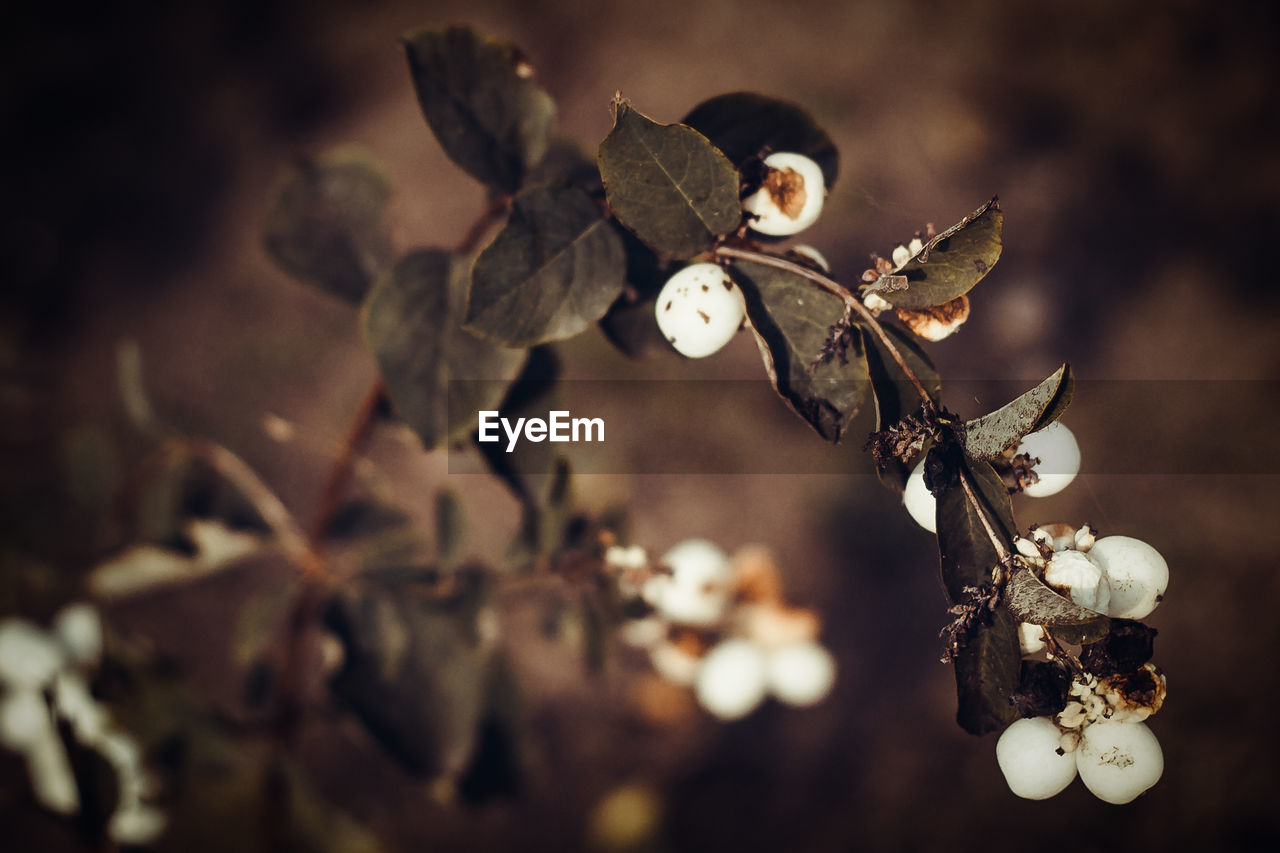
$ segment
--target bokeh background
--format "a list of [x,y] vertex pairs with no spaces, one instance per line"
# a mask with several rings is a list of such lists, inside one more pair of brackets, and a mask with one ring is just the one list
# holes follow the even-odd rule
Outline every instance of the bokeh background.
[[[841,672],[835,695],[812,711],[769,705],[742,723],[718,724],[695,711],[663,724],[636,712],[626,664],[591,680],[571,651],[511,635],[541,767],[522,798],[470,809],[441,805],[338,715],[308,729],[302,758],[318,788],[397,849],[572,849],[588,844],[594,806],[619,785],[640,785],[661,803],[649,849],[843,850],[1271,849],[1280,838],[1277,725],[1280,576],[1275,539],[1280,300],[1273,258],[1280,200],[1280,12],[1269,2],[729,2],[272,2],[98,5],[76,11],[19,3],[1,31],[0,377],[4,547],[74,579],[101,557],[93,518],[58,486],[68,435],[118,419],[114,353],[122,338],[138,342],[147,384],[167,419],[236,449],[303,515],[315,502],[329,456],[375,372],[349,307],[276,271],[259,246],[274,176],[294,158],[352,142],[384,162],[396,186],[390,220],[398,248],[455,244],[484,205],[484,192],[447,161],[420,117],[397,36],[422,23],[464,22],[522,45],[560,107],[559,128],[591,148],[608,132],[615,89],[655,119],[675,121],[706,96],[751,89],[804,104],[837,142],[843,171],[822,219],[806,236],[848,280],[928,221],[944,227],[998,192],[1006,215],[1004,259],[973,295],[973,317],[956,337],[929,348],[946,380],[1039,380],[1068,360],[1081,380],[1068,421],[1084,447],[1085,473],[1062,495],[1015,504],[1020,522],[1085,521],[1153,543],[1172,566],[1169,597],[1149,622],[1160,630],[1156,661],[1169,673],[1170,701],[1153,723],[1168,762],[1162,783],[1132,805],[1100,804],[1078,784],[1045,803],[1010,796],[994,762],[994,739],[974,740],[955,726],[952,674],[937,661],[945,606],[936,572],[936,544],[861,467],[857,444],[829,450],[763,388],[745,392],[743,405],[705,409],[695,394],[646,400],[644,384],[619,386],[605,406],[635,406],[625,425],[609,422],[620,459],[691,445],[715,460],[716,475],[583,475],[577,487],[586,506],[628,506],[631,540],[657,553],[690,535],[775,549],[793,602],[819,609]],[[240,605],[283,575],[226,576],[108,612],[173,656],[199,690],[224,703],[238,695],[225,644]],[[445,454],[423,455],[406,435],[384,430],[368,450],[407,506],[444,484],[464,494],[478,555],[496,556],[517,520],[515,502],[489,478],[453,473]],[[662,356],[630,363],[594,331],[561,347],[569,379],[759,379],[759,355],[746,334],[705,364]],[[0,822],[30,809],[19,766],[4,765]],[[294,425],[295,440],[281,445],[261,429],[268,412]],[[780,454],[795,454],[798,475],[752,473]],[[1004,401],[947,394],[961,413]],[[75,835],[53,831],[45,841],[75,849]]]

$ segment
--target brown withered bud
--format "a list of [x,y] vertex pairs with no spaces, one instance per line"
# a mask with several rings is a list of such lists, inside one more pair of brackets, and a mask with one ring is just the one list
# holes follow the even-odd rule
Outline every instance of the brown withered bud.
[[930,341],[939,341],[953,334],[970,316],[970,302],[967,295],[962,295],[941,305],[918,309],[897,308],[896,315],[900,321],[917,336]]
[[1138,671],[1153,655],[1153,645],[1157,631],[1137,621],[1121,619],[1112,619],[1110,633],[1096,642],[1083,647],[1079,660],[1085,669],[1101,678]]
[[1013,696],[1013,701],[1022,717],[1050,716],[1058,714],[1065,707],[1071,679],[1067,671],[1056,663],[1036,661],[1022,661],[1019,685]]

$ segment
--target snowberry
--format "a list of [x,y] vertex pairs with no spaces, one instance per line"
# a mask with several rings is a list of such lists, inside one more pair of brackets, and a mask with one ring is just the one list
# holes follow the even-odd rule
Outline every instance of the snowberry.
[[1034,655],[1045,648],[1044,635],[1044,628],[1040,625],[1023,622],[1018,624],[1020,650],[1023,655]]
[[667,552],[661,562],[671,570],[671,575],[657,575],[645,585],[644,596],[663,616],[674,622],[702,626],[713,625],[722,618],[727,607],[732,580],[732,566],[727,555],[714,544],[705,540],[693,539],[684,541]]
[[1112,597],[1106,614],[1120,618],[1143,619],[1153,611],[1162,598],[1167,587],[1169,575],[1168,565],[1161,555],[1146,542],[1126,536],[1107,536],[1096,540],[1089,552],[1089,556],[1101,569],[1108,579]]
[[668,280],[659,294],[655,307],[657,323],[662,333],[675,349],[689,358],[706,357],[723,348],[736,334],[745,316],[745,303],[742,293],[723,268],[711,263],[696,263],[684,267]]
[[742,201],[743,209],[756,217],[749,220],[750,227],[759,233],[772,236],[786,236],[795,234],[813,224],[821,213],[825,198],[825,185],[821,168],[815,161],[801,154],[788,152],[776,152],[766,157],[763,162],[767,172],[758,191]]
[[6,682],[16,687],[39,687],[47,683],[63,665],[62,651],[54,640],[44,631],[24,619],[10,618],[0,621],[0,682]]
[[1098,798],[1110,803],[1121,804],[1129,802],[1158,782],[1163,770],[1163,756],[1158,740],[1144,723],[1103,720],[1089,724],[1083,731],[1079,748],[1076,753],[1078,768],[1082,782]]
[[1079,446],[1073,433],[1063,423],[1055,421],[1048,426],[1024,437],[1016,450],[1016,454],[1028,454],[1033,460],[1040,459],[1033,468],[1039,479],[1034,483],[1027,484],[1022,491],[1030,497],[1046,497],[1062,491],[1073,481],[1080,469],[1081,455]]
[[72,662],[81,665],[95,665],[102,655],[103,635],[101,619],[97,610],[93,605],[81,601],[63,607],[54,618],[53,629]]
[[770,654],[767,664],[769,685],[774,695],[785,703],[798,706],[809,706],[817,703],[828,695],[835,681],[835,661],[826,648],[815,642],[801,642],[783,646]]
[[764,698],[768,687],[765,655],[755,643],[744,639],[729,639],[720,643],[707,654],[698,672],[695,689],[698,700],[702,707],[715,716],[725,720],[734,720],[745,716],[757,707]]
[[1077,775],[1077,763],[1075,755],[1059,750],[1062,733],[1049,717],[1022,718],[1012,723],[1001,735],[996,746],[997,762],[1011,791],[1017,796],[1034,800],[1047,799],[1063,791]]
[[655,671],[666,681],[681,686],[691,686],[697,678],[702,662],[697,656],[690,651],[672,642],[661,642],[649,647],[650,661]]
[[931,533],[936,533],[936,500],[925,484],[924,479],[924,461],[923,457],[910,474],[905,487],[902,498],[905,507],[916,523]]
[[0,701],[0,743],[16,750],[24,750],[37,741],[53,734],[51,713],[42,694],[33,689],[17,689],[4,694]]
[[1068,550],[1054,553],[1046,568],[1044,581],[1079,605],[1101,613],[1108,613],[1111,592],[1107,577],[1099,566],[1087,555],[1080,552]]

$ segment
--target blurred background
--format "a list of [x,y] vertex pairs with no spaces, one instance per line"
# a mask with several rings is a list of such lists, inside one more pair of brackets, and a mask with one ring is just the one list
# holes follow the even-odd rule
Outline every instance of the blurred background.
[[[1045,803],[1012,797],[994,762],[994,737],[976,741],[954,725],[954,685],[936,634],[946,621],[935,544],[865,470],[857,440],[829,449],[763,387],[744,392],[742,405],[705,410],[697,398],[645,399],[645,385],[617,386],[608,405],[634,414],[608,435],[619,460],[687,442],[713,456],[715,474],[585,474],[577,484],[586,507],[627,506],[631,540],[656,554],[693,535],[733,548],[756,541],[776,551],[790,601],[819,610],[840,671],[834,696],[810,711],[769,704],[744,721],[721,725],[694,709],[665,721],[641,714],[628,697],[634,667],[589,678],[571,651],[509,635],[540,767],[522,796],[472,808],[440,804],[338,714],[306,730],[301,760],[315,786],[395,849],[572,849],[593,843],[592,817],[611,790],[640,790],[653,809],[643,843],[652,850],[1026,849],[1271,849],[1279,840],[1275,652],[1280,636],[1276,516],[1280,298],[1273,254],[1280,198],[1280,11],[1268,2],[798,2],[272,2],[98,5],[76,11],[20,3],[3,27],[0,353],[1,529],[5,561],[38,560],[65,590],[104,554],[94,507],[69,499],[62,474],[69,445],[120,420],[115,375],[118,342],[137,341],[147,386],[167,420],[239,452],[299,515],[311,512],[334,449],[375,373],[350,306],[283,275],[265,257],[260,236],[276,174],[296,157],[354,143],[385,163],[395,191],[389,218],[398,249],[455,245],[485,205],[484,190],[449,163],[421,118],[397,37],[419,24],[463,22],[521,45],[559,106],[559,129],[592,149],[608,131],[615,89],[656,120],[674,122],[705,97],[750,89],[803,104],[838,144],[842,171],[820,222],[804,235],[847,281],[930,221],[944,228],[998,193],[1006,217],[1004,258],[973,294],[973,317],[955,337],[928,348],[944,378],[944,401],[964,415],[1005,402],[947,392],[952,380],[1040,380],[1068,360],[1080,381],[1068,422],[1084,449],[1084,474],[1057,497],[1014,502],[1019,522],[1084,522],[1151,542],[1172,567],[1168,598],[1148,622],[1160,630],[1155,659],[1169,675],[1169,702],[1152,724],[1167,757],[1163,781],[1131,806],[1103,805],[1077,784]],[[288,575],[276,570],[226,576],[107,611],[109,619],[170,654],[193,685],[216,702],[234,705],[239,687],[225,645],[240,605]],[[476,556],[499,556],[519,514],[502,486],[390,429],[377,434],[367,454],[411,510],[438,486],[457,488],[468,507]],[[594,330],[560,347],[568,379],[760,379],[759,354],[747,334],[704,363],[664,355],[632,363]],[[20,763],[0,774],[0,821],[30,817]],[[293,440],[281,443],[262,428],[268,414],[291,424]],[[74,834],[43,828],[46,849],[76,849]],[[755,473],[780,454],[804,474]],[[4,606],[44,619],[40,606],[7,599]]]

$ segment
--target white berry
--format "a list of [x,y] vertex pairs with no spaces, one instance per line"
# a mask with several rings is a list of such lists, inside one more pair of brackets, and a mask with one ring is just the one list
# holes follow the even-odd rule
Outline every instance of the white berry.
[[1020,650],[1023,655],[1032,655],[1042,651],[1045,647],[1043,626],[1024,622],[1018,624]]
[[1046,567],[1045,582],[1077,604],[1100,613],[1108,612],[1111,592],[1107,577],[1099,566],[1089,556],[1077,551],[1061,551],[1055,553]]
[[670,575],[657,575],[645,585],[644,596],[663,616],[672,621],[689,625],[710,626],[719,621],[727,608],[733,572],[729,557],[719,548],[707,540],[691,539],[674,546],[660,561],[672,571]]
[[37,741],[53,734],[52,719],[48,706],[42,694],[32,689],[17,689],[4,694],[0,701],[0,743],[20,752]]
[[902,498],[904,506],[913,519],[923,528],[931,533],[936,533],[936,500],[925,484],[924,477],[924,459],[921,459],[911,473],[905,486]]
[[815,161],[801,154],[788,152],[776,152],[766,157],[763,162],[767,170],[761,188],[741,202],[743,209],[756,217],[749,220],[750,227],[759,233],[772,236],[787,236],[797,233],[813,224],[821,213],[825,198],[825,185],[821,168]]
[[1024,494],[1033,497],[1046,497],[1062,491],[1074,480],[1080,469],[1081,455],[1079,446],[1073,433],[1063,423],[1055,421],[1048,426],[1024,437],[1015,451],[1019,454],[1027,454],[1034,459],[1040,460],[1033,468],[1039,478],[1037,482],[1026,485],[1023,490]]
[[63,665],[62,651],[54,640],[45,632],[31,623],[19,618],[0,619],[0,682],[7,682],[16,687],[39,687],[47,683]]
[[725,720],[734,720],[745,716],[757,707],[766,695],[767,679],[765,655],[756,644],[744,639],[729,639],[720,643],[707,654],[697,675],[696,694],[701,706],[715,716]]
[[1108,579],[1111,589],[1111,600],[1107,614],[1115,617],[1131,619],[1143,619],[1152,612],[1162,599],[1168,585],[1169,573],[1167,562],[1156,550],[1146,543],[1135,538],[1117,535],[1098,538],[1088,554],[1100,567]]
[[53,628],[72,662],[81,665],[95,665],[101,656],[103,647],[103,633],[101,619],[97,609],[93,605],[83,602],[76,602],[63,607],[54,618]]
[[1077,762],[1074,755],[1060,751],[1062,733],[1049,717],[1022,718],[1012,723],[1001,735],[996,746],[997,762],[1011,791],[1016,795],[1025,799],[1040,800],[1050,798],[1065,789],[1076,776]]
[[662,333],[675,349],[690,359],[709,356],[724,347],[738,331],[745,316],[745,303],[742,293],[723,268],[711,263],[696,263],[684,267],[668,280],[659,294],[655,307],[657,323]]
[[1162,751],[1156,737],[1143,722],[1120,722],[1105,720],[1086,725],[1076,754],[1078,769],[1082,781],[1093,794],[1106,802],[1120,804],[1129,802],[1154,785],[1161,777],[1164,763]]
[[800,642],[780,647],[768,657],[768,681],[773,694],[784,703],[799,706],[813,705],[825,698],[829,693],[835,681],[835,661],[826,648],[816,642]]

